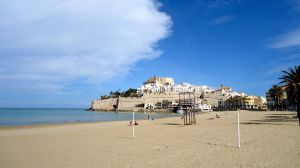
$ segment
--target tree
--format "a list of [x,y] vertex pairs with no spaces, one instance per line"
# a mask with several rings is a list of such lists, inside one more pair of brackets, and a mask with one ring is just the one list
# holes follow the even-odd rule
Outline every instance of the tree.
[[128,97],[136,97],[137,89],[134,89],[130,88],[126,91],[121,93],[123,93],[123,95],[121,96]]
[[297,104],[297,116],[299,120],[299,127],[300,125],[300,66],[298,65],[299,66],[294,66],[294,68],[289,68],[288,71],[281,71],[285,74],[280,78],[281,80],[281,82],[280,83],[284,85],[285,89],[286,93],[287,91],[288,100],[293,101]]
[[275,103],[275,109],[278,110],[279,110],[279,106],[283,107],[282,106],[282,102],[284,95],[284,91],[282,87],[278,85],[274,85],[269,89],[268,93],[270,97]]
[[233,109],[233,97],[230,97],[225,101],[227,109]]

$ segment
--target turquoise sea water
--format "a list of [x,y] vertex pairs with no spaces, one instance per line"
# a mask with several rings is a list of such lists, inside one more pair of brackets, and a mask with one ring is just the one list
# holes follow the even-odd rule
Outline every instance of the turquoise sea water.
[[[0,108],[0,126],[12,126],[25,125],[48,124],[68,123],[81,122],[109,121],[128,120],[132,119],[132,112],[97,112],[85,111],[84,109],[74,108]],[[151,113],[149,118],[154,118],[173,117],[178,115],[173,113],[171,114]],[[135,119],[147,119],[149,113],[135,113]]]

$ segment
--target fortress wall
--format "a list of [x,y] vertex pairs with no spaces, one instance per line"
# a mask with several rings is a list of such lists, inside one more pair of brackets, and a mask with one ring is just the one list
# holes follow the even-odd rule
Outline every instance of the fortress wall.
[[137,106],[142,104],[144,103],[143,98],[130,97],[126,98],[125,97],[121,97],[119,98],[118,109],[121,110],[134,110],[144,108],[142,107],[137,107]]
[[95,110],[113,110],[114,108],[114,104],[116,107],[117,102],[117,98],[111,98],[107,99],[99,100],[94,100],[92,103],[92,109]]
[[[100,100],[94,100],[92,103],[92,109],[95,110],[114,110],[116,106],[117,108],[118,106],[118,110],[126,110],[124,111],[133,110],[137,110],[143,108],[142,105],[146,103],[151,103],[155,105],[155,104],[160,103],[164,100],[168,100],[170,102],[178,102],[179,97],[179,93],[169,92],[171,93],[149,94],[145,94],[141,97],[127,97],[129,98],[124,97],[120,97],[118,102],[118,98],[112,98]],[[201,93],[195,93],[195,98],[199,100]],[[217,103],[217,99],[215,103],[215,101],[211,104],[213,104]]]
[[145,103],[151,103],[155,104],[159,102],[163,102],[161,101],[166,100],[173,102],[175,102],[175,100],[179,98],[178,97],[179,94],[167,93],[162,93],[158,94],[144,94],[143,98],[144,98]]

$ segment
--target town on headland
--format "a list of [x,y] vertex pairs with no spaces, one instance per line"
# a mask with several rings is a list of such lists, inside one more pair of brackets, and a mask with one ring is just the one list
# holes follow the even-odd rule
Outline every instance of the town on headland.
[[92,101],[91,108],[92,111],[152,111],[161,112],[176,111],[180,106],[180,101],[186,93],[190,97],[184,99],[194,99],[193,108],[203,111],[220,110],[235,110],[239,109],[256,110],[263,110],[267,109],[267,101],[265,97],[259,96],[247,95],[246,93],[233,91],[231,87],[221,85],[218,89],[213,89],[205,85],[193,85],[189,83],[175,84],[174,79],[169,77],[160,77],[154,76],[146,80],[138,89],[131,89],[131,88],[124,92],[112,92],[108,95],[102,96],[99,99]]

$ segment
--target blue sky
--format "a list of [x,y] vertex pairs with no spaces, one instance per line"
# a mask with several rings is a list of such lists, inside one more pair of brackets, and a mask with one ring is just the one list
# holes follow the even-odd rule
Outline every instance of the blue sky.
[[86,2],[78,0],[67,1],[61,0],[48,0],[42,2],[35,0],[21,2],[17,0],[0,1],[0,107],[88,107],[92,100],[112,90],[134,88],[139,87],[150,75],[174,77],[176,83],[187,82],[194,84],[207,85],[215,88],[222,84],[230,86],[237,91],[242,91],[252,95],[264,95],[267,89],[273,84],[277,83],[282,70],[288,67],[300,64],[300,0],[277,1],[243,0],[191,0],[187,1],[173,0],[163,0],[157,1],[147,0],[109,1],[93,0]]

